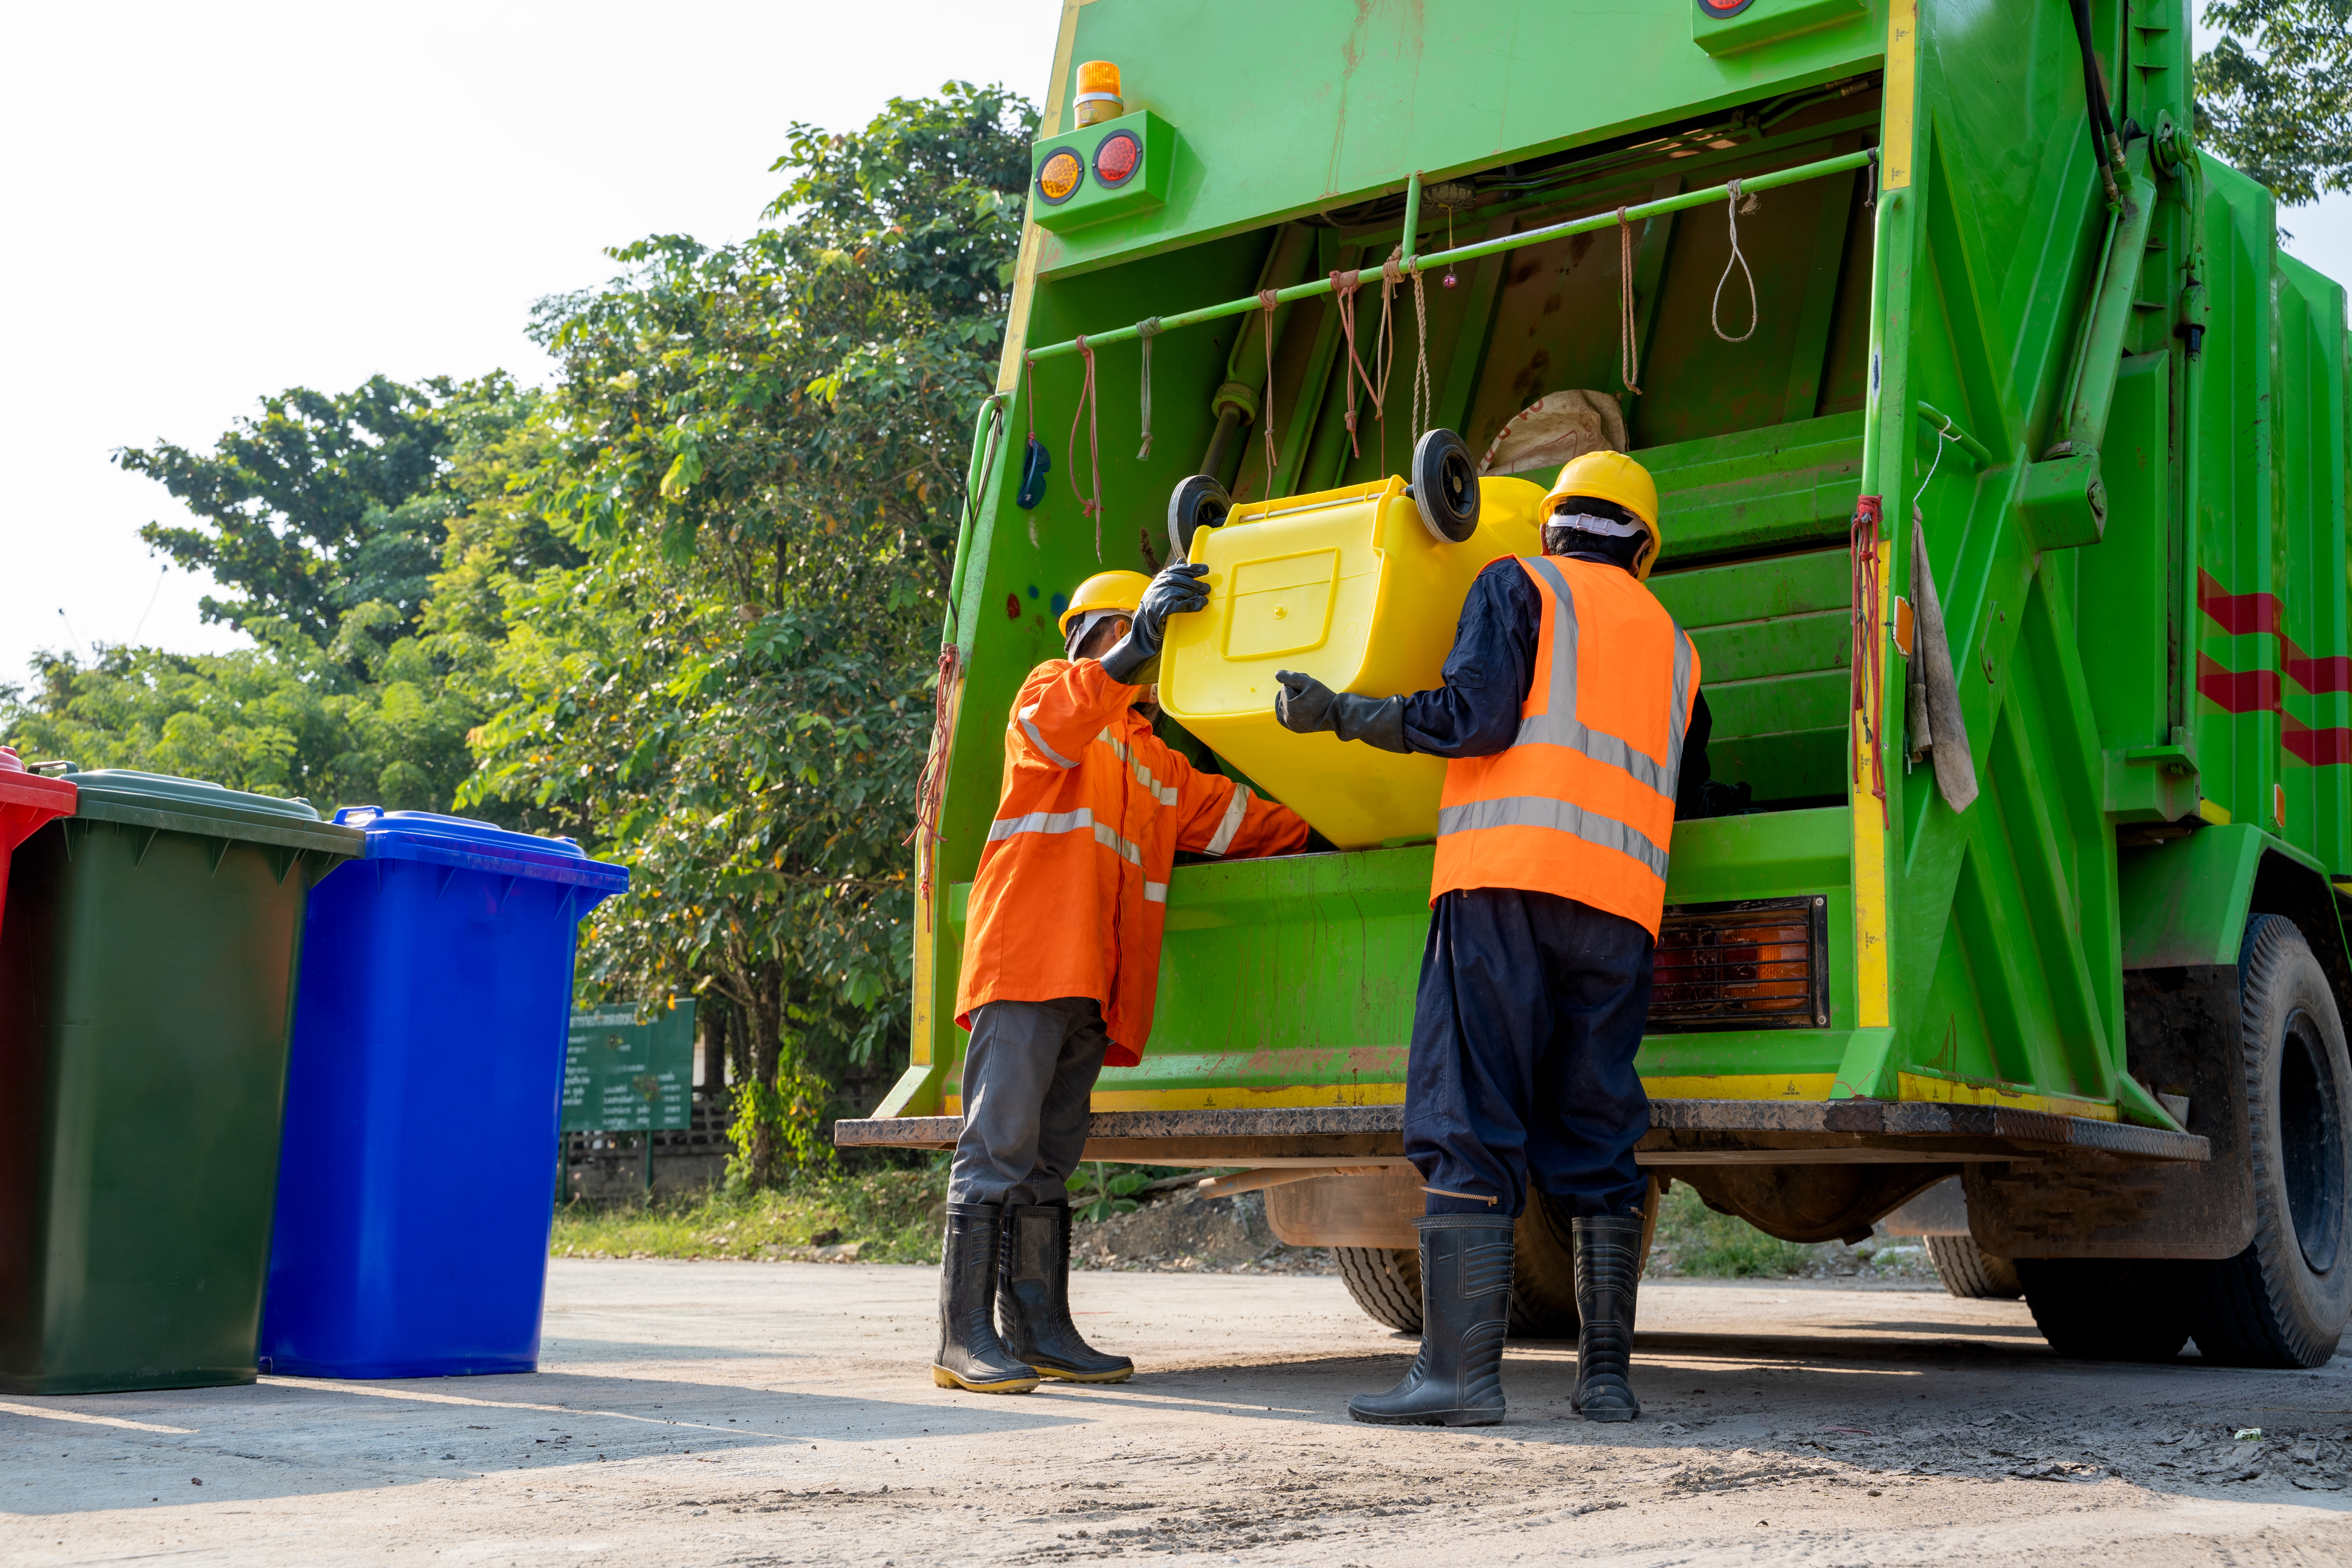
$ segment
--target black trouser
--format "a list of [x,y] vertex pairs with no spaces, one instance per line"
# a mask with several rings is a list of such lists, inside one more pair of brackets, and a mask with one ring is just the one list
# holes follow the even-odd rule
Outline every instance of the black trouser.
[[1536,1185],[1580,1218],[1639,1213],[1648,1186],[1633,1152],[1648,1126],[1648,1100],[1634,1068],[1651,994],[1653,942],[1642,925],[1569,899],[1516,889],[1447,891],[1435,902],[1420,979],[1408,1071],[1404,1150],[1428,1186],[1467,1196],[1427,1195],[1427,1213],[1518,1215],[1526,1206],[1530,1170]]
[[951,1163],[949,1194],[951,1203],[1037,1205],[1066,1203],[1066,1181],[1079,1164],[1087,1131],[1091,1093],[1108,1046],[1099,1004],[1091,998],[1062,998],[1045,1002],[996,1001],[974,1008],[961,1079],[963,1128]]

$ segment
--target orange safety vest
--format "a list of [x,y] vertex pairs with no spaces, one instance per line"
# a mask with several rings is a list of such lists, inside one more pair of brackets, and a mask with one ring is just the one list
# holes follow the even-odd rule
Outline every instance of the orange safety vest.
[[1091,658],[1045,661],[1027,677],[1008,715],[1002,797],[972,884],[956,1005],[958,1023],[969,1030],[972,1010],[991,1001],[1091,997],[1103,1005],[1109,1066],[1135,1066],[1151,1029],[1170,875],[1177,850],[1234,858],[1286,854],[1304,847],[1308,826],[1292,812],[1222,776],[1199,773],[1158,738],[1132,704],[1140,689],[1115,681]]
[[1441,802],[1431,901],[1451,889],[1507,888],[1556,894],[1633,921],[1656,936],[1662,917],[1681,751],[1700,680],[1699,658],[1689,638],[1645,586],[1620,568],[1563,557],[1517,558],[1538,589],[1543,610],[1534,668],[1515,743],[1497,754],[1449,760]]

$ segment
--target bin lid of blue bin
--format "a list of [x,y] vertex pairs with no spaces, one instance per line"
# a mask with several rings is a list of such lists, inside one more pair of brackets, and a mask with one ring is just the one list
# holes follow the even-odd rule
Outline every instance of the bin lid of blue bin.
[[78,770],[68,763],[60,774],[77,786],[76,817],[271,844],[346,858],[360,854],[362,842],[351,829],[323,822],[310,802],[230,789],[217,783],[130,769]]
[[572,884],[614,895],[626,890],[629,873],[625,867],[588,858],[575,840],[519,833],[476,820],[422,811],[385,810],[373,805],[341,808],[333,822],[360,831],[365,837],[366,859],[405,859]]

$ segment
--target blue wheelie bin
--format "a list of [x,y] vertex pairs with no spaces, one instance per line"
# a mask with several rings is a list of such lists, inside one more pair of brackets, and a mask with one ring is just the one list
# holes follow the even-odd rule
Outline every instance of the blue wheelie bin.
[[283,1374],[368,1378],[529,1372],[536,1368],[551,1214],[551,1178],[573,978],[576,924],[598,901],[627,888],[626,868],[588,859],[576,845],[435,814],[361,807],[341,810],[334,820],[364,833],[365,855],[322,879],[312,892],[297,994],[274,1235],[259,1351],[261,1368]]

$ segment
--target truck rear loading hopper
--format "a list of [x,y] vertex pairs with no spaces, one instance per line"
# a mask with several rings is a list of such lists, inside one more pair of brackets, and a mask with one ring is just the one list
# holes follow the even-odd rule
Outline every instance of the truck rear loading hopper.
[[[1108,466],[1100,561],[1147,567],[1171,489],[1204,470],[1246,502],[1372,482],[1403,465],[1416,425],[1461,430],[1474,453],[1546,393],[1608,392],[1664,493],[1669,544],[1652,585],[1702,649],[1719,777],[1750,787],[1750,813],[1678,824],[1643,1078],[1654,1102],[1645,1164],[1787,1239],[1855,1237],[1915,1192],[1958,1171],[1983,1251],[2015,1260],[2043,1328],[2069,1351],[2168,1354],[2193,1332],[2208,1358],[2282,1365],[2325,1360],[2352,1310],[2343,1216],[2352,1187],[2352,1079],[2339,1013],[2352,989],[2336,888],[2352,871],[2352,634],[2346,588],[2344,291],[2278,249],[2273,198],[2190,143],[2189,15],[2179,0],[2134,5],[1962,6],[1950,0],[1638,0],[1621,5],[1446,0],[1400,11],[1102,0],[1066,8],[1039,163],[1135,125],[1139,186],[1101,209],[1033,198],[999,391],[980,408],[955,587],[947,771],[918,911],[913,1064],[870,1120],[839,1123],[840,1142],[942,1148],[954,1139],[961,1036],[950,1015],[965,892],[996,798],[1003,712],[1026,669],[1055,653],[1054,597],[1098,566],[1096,525],[1062,494],[1019,510],[1016,422],[1034,389],[1040,430],[1066,428],[1091,357],[1105,452],[1136,449],[1140,321],[1150,321],[1154,456]],[[1267,1188],[1286,1238],[1339,1247],[1367,1308],[1395,1319],[1413,1185],[1400,1163],[1402,1074],[1432,851],[1412,843],[1175,872],[1158,1021],[1143,1063],[1103,1077],[1090,1158],[1340,1172]],[[1380,340],[1383,259],[1391,258],[1398,363],[1384,418],[1348,427],[1349,346]],[[1570,1321],[1549,1219],[1522,1223],[1522,1329]],[[1076,61],[1118,61],[1130,115],[1066,130]],[[1405,394],[1426,353],[1426,414]]]

